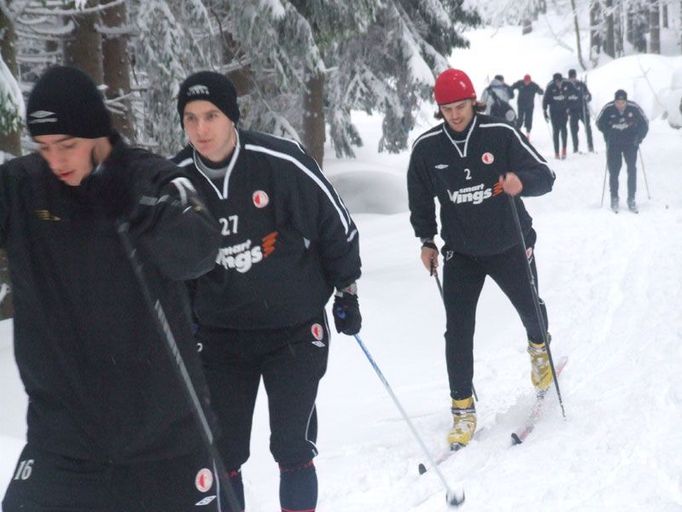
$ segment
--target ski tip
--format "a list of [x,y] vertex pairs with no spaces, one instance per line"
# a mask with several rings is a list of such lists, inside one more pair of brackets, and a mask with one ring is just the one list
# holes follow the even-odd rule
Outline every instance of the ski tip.
[[464,503],[465,499],[465,495],[463,491],[461,492],[461,496],[457,496],[455,492],[447,491],[446,498],[447,504],[449,508],[456,508],[460,506]]
[[418,466],[418,470],[420,475],[426,474],[427,470],[426,466],[422,463],[421,462]]
[[512,441],[512,445],[518,445],[523,443],[523,441],[516,433],[512,433],[511,435]]

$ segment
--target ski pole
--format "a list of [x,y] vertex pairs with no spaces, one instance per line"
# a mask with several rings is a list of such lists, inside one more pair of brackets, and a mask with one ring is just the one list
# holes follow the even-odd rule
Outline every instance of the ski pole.
[[[136,250],[129,236],[129,225],[125,222],[117,222],[118,232],[121,241],[135,274],[147,307],[153,319],[159,335],[165,342],[166,348],[171,359],[175,363],[174,367],[178,378],[182,383],[186,398],[191,408],[203,441],[215,465],[214,469],[217,474],[218,481],[224,490],[229,506],[230,511],[237,512],[242,510],[231,483],[227,478],[224,464],[215,443],[215,438],[207,419],[196,390],[181,354],[175,338],[160,300],[153,298],[143,273],[142,264],[137,256]],[[215,492],[219,496],[221,491]]]
[[542,313],[536,284],[526,252],[526,245],[521,226],[515,201],[513,196],[508,195],[513,217],[520,243],[520,248],[524,257],[526,271],[529,284],[532,293],[534,305],[538,321],[542,334],[544,344],[547,350],[550,367],[563,417],[566,418],[566,416],[555,367],[552,356],[544,317]]
[[607,176],[608,164],[609,152],[608,141],[605,142],[606,148],[606,160],[604,172],[604,176],[600,206],[601,209],[603,207],[605,191],[606,181]]
[[457,507],[463,503],[465,499],[464,491],[461,491],[459,496],[451,490],[443,474],[438,467],[435,461],[412,422],[406,413],[398,399],[377,364],[372,357],[357,333],[354,337],[381,381],[403,418],[405,420],[431,466],[438,476],[446,490],[446,499],[449,506]]
[[641,149],[638,145],[638,151],[640,159],[642,171],[643,176],[647,193],[648,199],[651,200],[651,196],[649,192],[649,189],[646,175],[644,162],[643,157],[641,150]]
[[[437,271],[434,267],[432,261],[431,268],[431,273],[435,278],[440,295],[445,307],[445,302],[443,290],[441,282]],[[472,394],[477,403],[479,400],[474,386],[472,382]]]
[[601,197],[600,208],[602,208],[603,207],[605,191],[606,180],[607,174],[608,164],[608,160],[606,164],[605,163],[604,175],[602,193]]

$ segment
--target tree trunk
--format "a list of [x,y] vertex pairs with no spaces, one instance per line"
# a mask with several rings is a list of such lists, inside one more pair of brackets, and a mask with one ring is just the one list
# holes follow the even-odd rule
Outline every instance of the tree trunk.
[[324,86],[325,78],[322,73],[318,73],[310,75],[306,83],[306,88],[303,99],[303,132],[302,130],[303,143],[306,148],[322,168],[323,164],[325,135],[324,98]]
[[525,17],[522,21],[522,35],[526,35],[527,34],[532,33],[533,29],[532,20],[530,17]]
[[661,6],[662,20],[662,28],[666,28],[665,29],[669,28],[669,14],[668,5],[669,4],[665,3]]
[[[5,63],[14,77],[18,79],[18,69],[16,59],[16,34],[12,20],[8,19],[0,11],[0,36],[2,36],[0,43],[0,52]],[[0,132],[0,150],[18,157],[21,153],[21,147],[20,140],[21,128],[14,131]],[[8,9],[11,2],[7,2]]]
[[601,39],[601,33],[600,26],[602,18],[600,10],[601,6],[598,0],[591,1],[590,10],[590,60],[594,68],[598,62],[598,57],[601,52],[601,48],[602,44]]
[[614,20],[614,31],[615,53],[616,56],[620,57],[624,55],[624,34],[623,11],[623,6],[622,2],[618,2],[615,7]]
[[649,46],[649,52],[655,54],[660,54],[660,9],[659,0],[651,0],[649,22],[650,29]]
[[[103,84],[102,48],[101,37],[99,33],[96,29],[96,25],[99,20],[99,13],[84,13],[73,17],[76,27],[73,34],[64,42],[64,61],[66,64],[78,67],[90,75],[96,84]],[[97,2],[88,2],[86,6],[91,7],[97,4]]]
[[575,34],[576,32],[577,55],[579,63],[582,69],[585,70],[587,69],[584,63],[582,55],[581,44],[581,39],[579,27],[578,17],[576,7],[575,0],[571,0],[571,6],[573,11]]
[[[3,60],[14,77],[18,77],[17,69],[15,43],[16,41],[16,36],[12,20],[8,19],[0,11],[0,34],[2,34],[2,39],[0,42],[0,50]],[[14,313],[9,272],[7,255],[5,249],[0,249],[0,291],[3,292],[0,301],[0,320],[12,317]],[[20,138],[20,129],[14,132],[0,133],[0,150],[18,156],[21,154]],[[9,8],[10,1],[7,1],[7,8]]]
[[[134,116],[132,111],[130,69],[130,64],[128,54],[128,34],[120,33],[111,36],[105,33],[102,37],[103,71],[103,80],[107,85],[106,97],[110,100],[123,97],[117,104],[112,116],[114,128],[131,142],[135,142]],[[120,4],[102,11],[102,23],[104,27],[120,29],[127,26],[128,20],[126,4]]]
[[613,0],[605,0],[606,16],[606,22],[604,46],[604,52],[611,57],[615,59],[615,51],[616,47],[615,40],[614,15],[613,10]]

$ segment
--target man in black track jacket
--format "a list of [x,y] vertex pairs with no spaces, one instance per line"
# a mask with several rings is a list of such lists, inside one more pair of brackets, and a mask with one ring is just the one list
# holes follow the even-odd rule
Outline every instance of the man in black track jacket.
[[75,68],[58,66],[49,69],[38,81],[28,100],[28,128],[39,150],[34,154],[14,159],[0,167],[0,239],[9,256],[15,309],[14,326],[15,357],[29,399],[27,441],[2,504],[3,511],[189,511],[200,499],[213,503],[203,510],[218,510],[212,463],[204,449],[181,383],[148,307],[117,230],[127,225],[150,290],[163,308],[181,353],[205,404],[207,392],[192,340],[189,306],[183,280],[197,277],[211,268],[218,248],[218,225],[201,205],[188,178],[166,159],[127,146],[114,131],[99,91],[89,77]]
[[569,69],[568,78],[574,89],[568,96],[569,118],[569,123],[574,153],[579,152],[579,141],[578,137],[579,127],[579,122],[584,123],[588,150],[592,152],[594,151],[590,119],[590,113],[588,105],[592,98],[586,83],[577,79],[577,73],[575,69]]
[[187,77],[178,94],[178,112],[190,143],[173,160],[190,173],[207,200],[207,207],[222,225],[222,245],[213,271],[191,283],[201,354],[213,401],[224,435],[219,447],[243,505],[244,499],[240,466],[248,459],[252,416],[259,384],[262,377],[269,400],[271,435],[270,449],[281,470],[280,497],[282,510],[314,511],[317,499],[317,478],[313,463],[317,426],[315,406],[318,384],[326,369],[329,337],[324,307],[336,288],[333,312],[337,330],[349,335],[359,332],[361,322],[355,282],[360,276],[358,231],[339,196],[324,176],[316,163],[297,142],[237,128],[239,113],[235,88],[227,78],[215,72],[200,72]]
[[555,158],[560,159],[566,159],[567,137],[567,127],[569,108],[568,98],[577,93],[575,87],[567,80],[563,79],[561,73],[555,73],[551,82],[546,86],[543,98],[543,114],[546,121],[551,121],[555,154]]
[[511,87],[514,90],[518,90],[517,105],[518,116],[517,121],[517,128],[525,127],[526,131],[526,137],[530,140],[530,133],[532,129],[535,95],[543,95],[543,90],[532,80],[530,75],[526,74],[522,79],[513,83]]
[[596,123],[598,128],[603,134],[607,147],[607,164],[609,172],[609,180],[611,200],[611,207],[616,213],[619,208],[619,175],[623,160],[625,160],[627,171],[627,203],[629,210],[634,213],[638,212],[635,198],[636,190],[636,163],[639,146],[648,133],[648,120],[642,109],[637,103],[628,100],[626,91],[620,89],[615,92],[614,100],[605,105],[597,117]]
[[[474,324],[476,306],[486,276],[490,275],[509,298],[519,314],[527,332],[532,365],[531,379],[538,390],[547,390],[552,380],[541,322],[536,314],[531,286],[526,276],[526,267],[529,263],[536,277],[534,250],[536,235],[519,195],[536,196],[550,192],[555,177],[544,159],[517,129],[508,124],[477,112],[476,93],[468,76],[462,70],[448,69],[437,78],[434,91],[440,117],[446,121],[423,133],[414,143],[407,175],[410,219],[416,235],[422,240],[421,260],[428,271],[433,272],[438,265],[438,251],[434,241],[438,228],[434,198],[438,198],[444,260],[443,291],[447,317],[446,356],[452,403],[453,426],[447,436],[451,447],[465,446],[471,439],[477,425],[472,393]],[[527,247],[520,248],[521,238],[516,228],[508,196],[513,196]]]

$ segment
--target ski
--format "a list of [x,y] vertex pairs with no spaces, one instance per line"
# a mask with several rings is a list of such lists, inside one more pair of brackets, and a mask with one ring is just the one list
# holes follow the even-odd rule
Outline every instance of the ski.
[[[544,392],[538,393],[530,413],[523,426],[516,430],[511,434],[513,446],[523,443],[529,434],[533,432],[535,426],[542,416],[547,395],[550,391],[550,388]],[[563,356],[555,367],[557,377],[561,374],[569,358]]]
[[[466,447],[465,445],[455,444],[450,447],[450,449],[444,452],[434,459],[435,464],[439,465],[461,450]],[[423,475],[430,469],[423,463],[419,463],[418,468],[419,474]],[[475,431],[473,439],[478,439],[485,431],[485,426]]]

